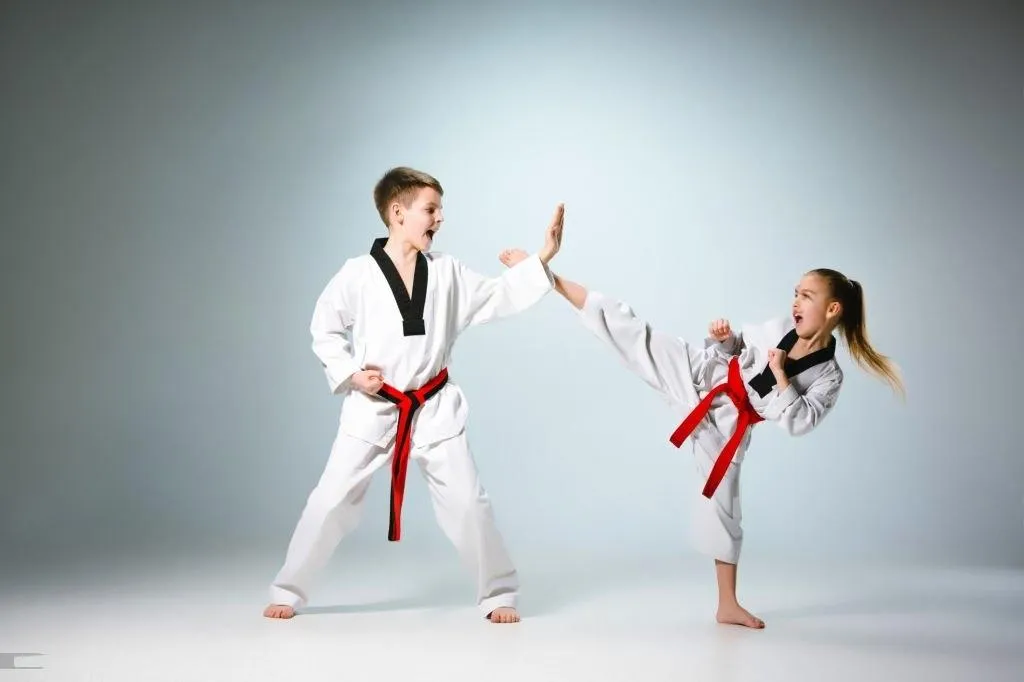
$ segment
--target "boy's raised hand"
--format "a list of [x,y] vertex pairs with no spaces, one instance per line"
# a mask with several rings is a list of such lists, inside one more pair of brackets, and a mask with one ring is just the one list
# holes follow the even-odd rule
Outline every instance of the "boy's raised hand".
[[564,204],[560,203],[556,208],[554,214],[545,234],[545,243],[538,255],[540,259],[545,265],[556,255],[560,248],[564,223]]

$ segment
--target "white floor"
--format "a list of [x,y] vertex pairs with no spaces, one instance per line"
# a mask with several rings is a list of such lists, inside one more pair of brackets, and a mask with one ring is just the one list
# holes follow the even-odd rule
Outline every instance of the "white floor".
[[517,625],[489,625],[472,606],[469,580],[450,556],[426,557],[410,562],[398,552],[383,552],[371,558],[334,560],[319,585],[311,608],[290,622],[262,619],[266,585],[281,558],[271,553],[198,561],[190,557],[139,561],[115,572],[105,567],[51,567],[51,572],[4,579],[0,593],[0,682],[69,681],[152,682],[298,680],[426,680],[523,681],[568,680],[642,682],[665,680],[784,681],[910,680],[913,674],[931,681],[1024,681],[1024,571],[848,566],[768,565],[750,559],[741,576],[741,598],[768,623],[763,632],[715,624],[711,568],[693,558],[636,558],[626,561],[520,559],[525,620]]

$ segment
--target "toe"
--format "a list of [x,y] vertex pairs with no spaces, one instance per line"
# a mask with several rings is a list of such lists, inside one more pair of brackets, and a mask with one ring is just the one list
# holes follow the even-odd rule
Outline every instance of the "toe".
[[286,619],[292,617],[294,614],[294,610],[287,606],[281,605],[271,605],[265,609],[264,614],[266,617],[276,619]]
[[516,622],[518,619],[518,614],[513,610],[503,607],[493,611],[488,618],[492,621],[490,622],[503,624]]

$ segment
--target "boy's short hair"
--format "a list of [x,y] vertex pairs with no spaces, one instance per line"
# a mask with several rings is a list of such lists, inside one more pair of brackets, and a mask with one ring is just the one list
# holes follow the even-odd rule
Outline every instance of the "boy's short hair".
[[443,190],[438,180],[426,173],[409,167],[397,167],[388,170],[375,186],[373,195],[376,207],[381,218],[385,225],[390,227],[387,214],[389,205],[397,198],[404,205],[408,206],[422,188],[432,188],[443,196]]

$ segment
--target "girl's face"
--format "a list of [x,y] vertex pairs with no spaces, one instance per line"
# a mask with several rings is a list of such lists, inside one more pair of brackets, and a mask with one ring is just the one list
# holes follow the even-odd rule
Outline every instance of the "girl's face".
[[809,339],[825,329],[829,334],[838,323],[841,312],[840,303],[833,298],[830,285],[823,277],[809,273],[803,277],[795,288],[792,312],[797,334],[800,338]]

